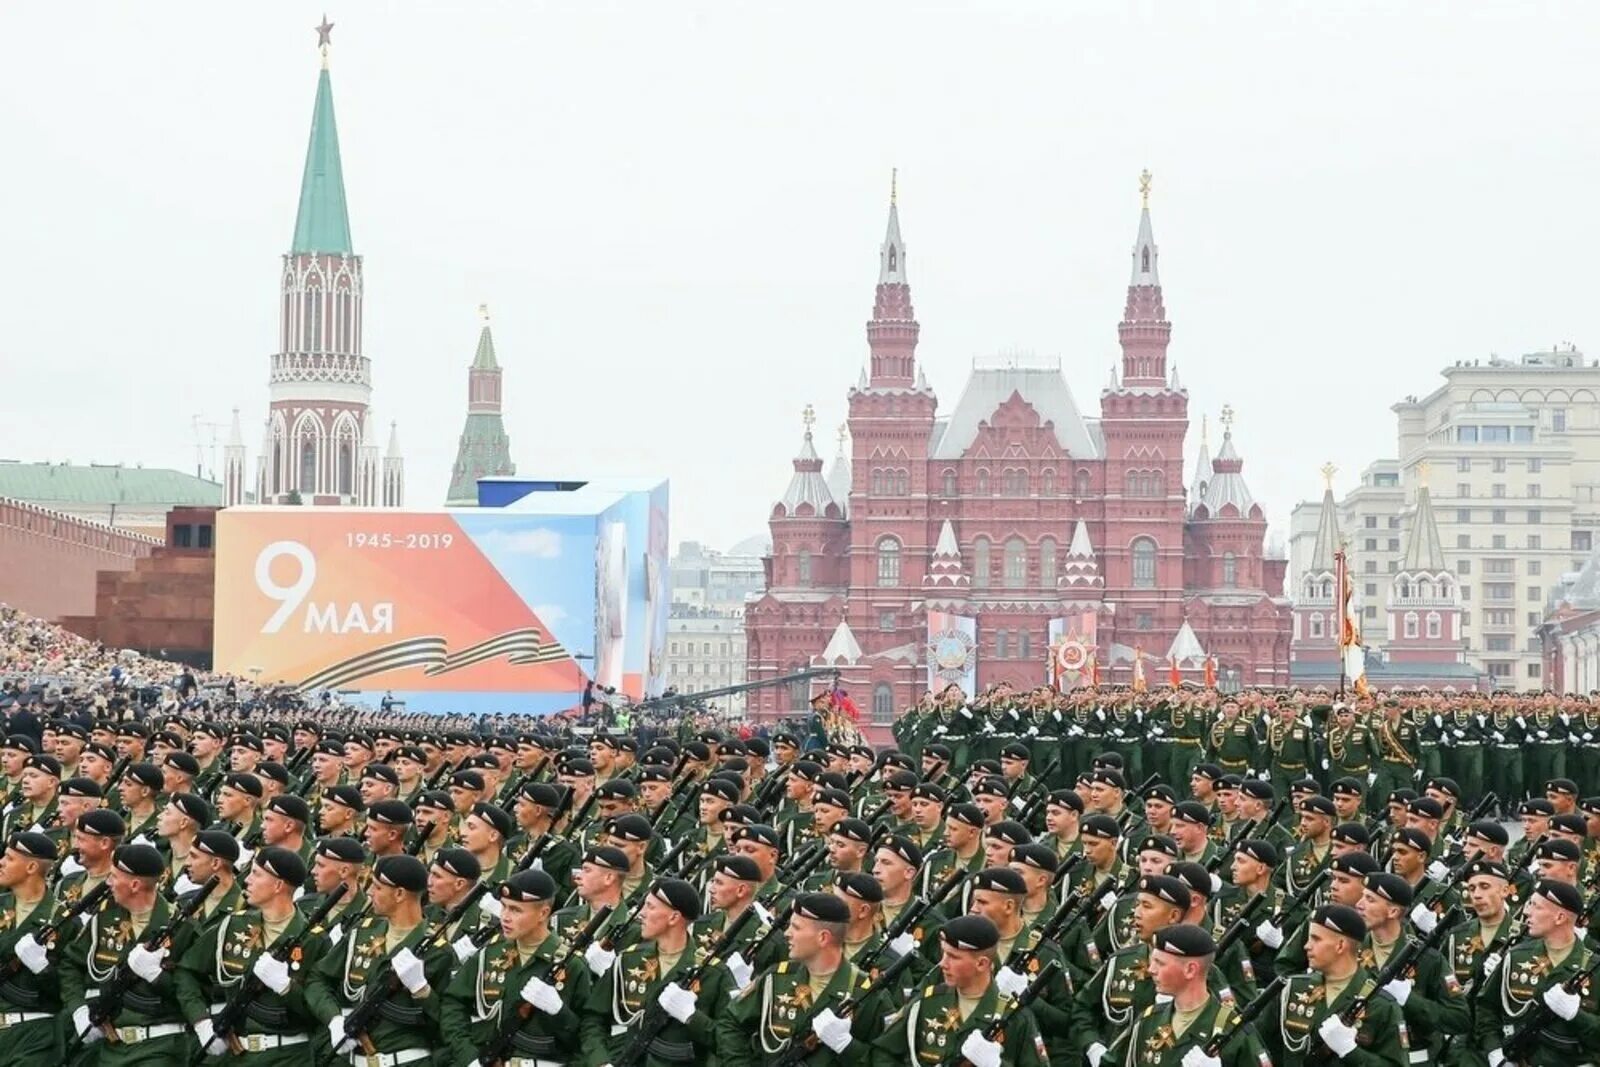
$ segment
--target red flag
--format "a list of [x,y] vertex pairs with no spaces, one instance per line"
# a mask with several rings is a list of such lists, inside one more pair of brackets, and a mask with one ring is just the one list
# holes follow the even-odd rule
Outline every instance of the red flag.
[[1180,687],[1182,682],[1182,674],[1175,657],[1169,658],[1169,684],[1174,688]]
[[859,708],[843,689],[835,687],[831,694],[832,701],[836,707],[843,711],[854,721],[859,721],[861,716]]
[[1215,689],[1217,684],[1216,667],[1216,662],[1215,657],[1208,655],[1205,660],[1204,667],[1204,683],[1206,688]]

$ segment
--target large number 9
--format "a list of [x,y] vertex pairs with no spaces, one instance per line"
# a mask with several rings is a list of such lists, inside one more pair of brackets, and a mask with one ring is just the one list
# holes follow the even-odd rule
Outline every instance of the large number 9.
[[[277,633],[310,592],[315,582],[316,574],[316,563],[312,552],[301,542],[284,540],[271,543],[264,547],[256,559],[254,572],[256,584],[263,595],[279,602],[280,606],[262,628],[262,633],[269,634]],[[281,556],[292,557],[299,565],[299,573],[293,584],[285,586],[274,581],[271,575],[272,564]]]

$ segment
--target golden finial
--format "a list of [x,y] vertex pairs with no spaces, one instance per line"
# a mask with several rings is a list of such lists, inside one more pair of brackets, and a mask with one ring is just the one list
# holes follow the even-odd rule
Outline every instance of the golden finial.
[[481,321],[486,327],[490,321],[488,305],[485,302],[478,305],[478,312]]
[[1235,418],[1235,413],[1231,406],[1225,403],[1220,412],[1219,421],[1223,427],[1225,435],[1229,433]]
[[321,24],[314,28],[318,34],[318,45],[324,70],[328,68],[328,59],[331,42],[331,34],[334,24],[328,21],[324,12]]
[[897,206],[897,167],[891,169],[891,207]]
[[1140,192],[1142,200],[1142,207],[1147,208],[1152,180],[1153,176],[1148,169],[1143,169],[1139,177]]
[[846,422],[839,425],[837,433],[839,446],[842,450],[848,435],[848,423]]
[[1203,447],[1208,447],[1208,415],[1202,414],[1202,436],[1201,443]]
[[1428,480],[1431,464],[1426,460],[1422,460],[1416,464],[1416,470],[1419,483],[1419,487],[1424,488],[1428,487]]
[[1330,462],[1324,464],[1321,471],[1325,481],[1325,487],[1331,491],[1334,476],[1337,472],[1337,467]]
[[806,435],[810,436],[812,427],[816,420],[814,408],[810,403],[805,405],[802,414],[802,420],[806,430]]

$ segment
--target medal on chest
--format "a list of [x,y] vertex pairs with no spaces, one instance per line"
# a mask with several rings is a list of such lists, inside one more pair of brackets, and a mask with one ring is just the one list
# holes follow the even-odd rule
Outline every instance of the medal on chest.
[[1168,1049],[1173,1047],[1176,1042],[1171,1025],[1162,1025],[1148,1038],[1143,1042],[1140,1055],[1141,1062],[1153,1066],[1161,1064],[1163,1053]]

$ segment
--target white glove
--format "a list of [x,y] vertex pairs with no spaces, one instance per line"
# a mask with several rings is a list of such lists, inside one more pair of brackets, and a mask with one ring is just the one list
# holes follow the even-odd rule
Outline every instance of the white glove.
[[852,1041],[850,1021],[835,1014],[831,1008],[825,1008],[812,1019],[811,1028],[820,1041],[836,1054],[842,1054]]
[[356,1046],[356,1039],[345,1034],[345,1022],[351,1012],[342,1010],[339,1014],[329,1021],[328,1028],[333,1049],[336,1055],[343,1056],[354,1050]]
[[1273,925],[1268,921],[1264,921],[1255,928],[1256,937],[1265,945],[1274,950],[1281,948],[1284,939],[1283,932],[1279,927]]
[[749,985],[753,978],[753,966],[736,951],[730,955],[726,961],[726,966],[741,990]]
[[1402,1008],[1407,1002],[1412,991],[1414,983],[1412,979],[1393,979],[1383,987],[1384,992],[1388,993]]
[[1102,911],[1110,911],[1115,905],[1118,898],[1115,889],[1108,889],[1102,895],[1097,902]]
[[[1322,769],[1327,771],[1330,767],[1330,761],[1325,757],[1321,762]],[[1187,1059],[1187,1053],[1185,1058]]]
[[1367,784],[1370,786],[1374,784],[1377,777],[1376,772],[1369,772],[1367,779]]
[[910,932],[903,932],[887,945],[889,950],[895,953],[897,957],[908,955],[917,950],[918,945],[916,940]]
[[1487,1061],[1490,1067],[1499,1067],[1506,1060],[1503,1051],[1499,1048],[1491,1050],[1488,1054]]
[[1564,1020],[1571,1021],[1576,1017],[1582,1000],[1578,994],[1567,992],[1562,985],[1556,984],[1545,990],[1543,997],[1544,1003],[1557,1015]]
[[1536,736],[1540,739],[1548,739],[1549,735],[1548,731],[1544,730],[1538,730]]
[[420,994],[428,985],[423,962],[408,948],[401,948],[390,960],[390,966],[401,983],[413,996]]
[[1011,805],[1019,811],[1027,806],[1027,801],[1024,797],[1018,796],[1012,798]]
[[1186,1052],[1181,1059],[1181,1067],[1222,1067],[1220,1058],[1206,1055],[1202,1046],[1196,1044]]
[[1502,742],[1505,740],[1505,736],[1502,732],[1496,731],[1491,735],[1496,742]]
[[687,1024],[695,1013],[697,1001],[696,995],[675,982],[670,982],[663,988],[657,998],[658,1002],[668,1015],[680,1023]]
[[1588,930],[1586,926],[1578,926],[1574,925],[1573,931],[1576,942],[1580,944],[1584,943],[1588,937]]
[[142,943],[136,945],[130,950],[127,961],[130,969],[145,982],[154,983],[160,978],[162,971],[162,964],[168,954],[168,949],[164,946],[154,951],[149,950]]
[[209,1018],[205,1018],[195,1023],[195,1034],[203,1054],[208,1055],[220,1056],[227,1051],[227,1043],[215,1035],[215,1028],[213,1020]]
[[1411,911],[1410,918],[1419,931],[1425,934],[1431,933],[1437,925],[1438,918],[1426,904],[1418,904]]
[[1090,1045],[1085,1052],[1089,1067],[1099,1067],[1108,1050],[1104,1044],[1096,1042]]
[[1434,860],[1427,868],[1425,873],[1428,878],[1436,882],[1444,882],[1448,880],[1450,876],[1450,869],[1444,864],[1442,860]]
[[500,918],[503,909],[502,902],[496,894],[486,894],[479,898],[479,909],[482,914],[496,920]]
[[1326,1016],[1319,1026],[1318,1033],[1325,1044],[1341,1059],[1349,1055],[1357,1046],[1357,1030],[1344,1024],[1337,1014]]
[[251,864],[253,860],[254,851],[240,847],[239,854],[233,866],[237,870],[242,870],[247,866]]
[[976,1067],[1000,1067],[1002,1060],[1002,1047],[999,1043],[986,1039],[979,1030],[972,1030],[961,1045],[961,1054]]
[[1222,882],[1219,876],[1215,873],[1210,873],[1210,879],[1211,893],[1213,896],[1220,892],[1222,886]]
[[329,940],[332,945],[337,946],[342,942],[345,932],[342,925],[336,923],[329,928],[327,935]]
[[1495,973],[1502,961],[1501,953],[1497,952],[1491,952],[1486,954],[1483,960],[1483,973],[1485,982]]
[[521,998],[538,1010],[549,1015],[557,1015],[562,1009],[563,1003],[557,989],[536,977],[531,977],[522,987],[520,993]]
[[1026,990],[1028,983],[1026,978],[1009,967],[1002,967],[995,975],[996,984],[1005,995],[1016,997]]
[[24,964],[30,972],[37,975],[43,973],[49,966],[48,950],[34,938],[31,932],[20,937],[13,948],[15,957]]
[[85,869],[74,854],[69,854],[60,865],[60,872],[63,877],[70,876],[84,871]]
[[606,949],[598,942],[593,942],[585,949],[584,956],[586,962],[595,977],[603,977],[609,970],[616,958],[615,953]]
[[452,942],[451,947],[458,961],[464,963],[476,953],[478,948],[469,935],[463,935]]
[[174,881],[172,888],[175,896],[182,896],[199,888],[199,884],[192,881],[185,872],[180,874]]
[[72,1024],[74,1032],[79,1036],[85,1045],[91,1044],[103,1038],[104,1034],[100,1027],[91,1024],[88,1004],[76,1008],[72,1016]]
[[289,964],[268,953],[262,953],[256,959],[252,967],[252,973],[268,988],[277,995],[284,995],[289,990],[291,983],[291,974]]

